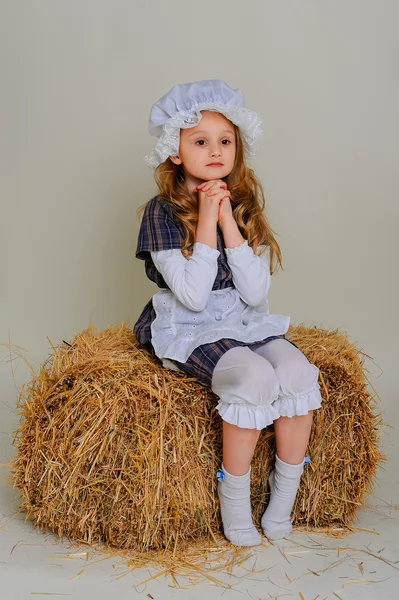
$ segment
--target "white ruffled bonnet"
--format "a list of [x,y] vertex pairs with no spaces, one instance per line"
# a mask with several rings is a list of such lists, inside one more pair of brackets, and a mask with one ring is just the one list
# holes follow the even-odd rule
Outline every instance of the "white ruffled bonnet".
[[247,158],[254,155],[254,146],[262,133],[262,120],[258,114],[245,108],[243,94],[239,89],[233,90],[222,80],[205,80],[176,85],[152,106],[148,127],[150,134],[158,138],[154,149],[145,159],[150,167],[155,168],[169,157],[179,155],[180,129],[195,127],[200,121],[202,117],[201,111],[206,110],[218,112],[222,114],[239,128]]

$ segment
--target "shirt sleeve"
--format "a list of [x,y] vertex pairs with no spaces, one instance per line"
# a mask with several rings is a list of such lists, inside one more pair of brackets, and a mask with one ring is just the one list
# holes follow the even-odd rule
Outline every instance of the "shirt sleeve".
[[156,197],[149,201],[144,210],[139,232],[136,253],[136,258],[143,260],[147,260],[151,252],[173,249],[181,249],[184,241],[184,234],[182,227],[174,216],[172,207],[164,200],[158,197]]
[[220,253],[218,250],[197,241],[194,245],[192,254],[187,260],[183,255],[180,250],[174,249],[151,252],[151,257],[157,270],[159,271],[170,289],[175,295],[180,302],[190,310],[197,312],[204,310],[217,275],[218,267],[217,259]]
[[[234,248],[225,248],[228,263],[232,273],[234,284],[242,300],[250,306],[258,306],[267,296],[270,286],[271,279],[268,252],[264,251],[260,256],[254,253],[246,239],[241,245]],[[259,246],[260,251],[266,246]]]

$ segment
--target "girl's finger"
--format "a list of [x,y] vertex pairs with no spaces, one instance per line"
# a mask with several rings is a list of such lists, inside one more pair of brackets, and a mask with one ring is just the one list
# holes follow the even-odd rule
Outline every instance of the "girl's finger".
[[215,187],[215,183],[213,182],[207,182],[202,189],[203,189],[204,192],[208,191]]
[[227,191],[227,185],[222,182],[224,184],[223,186],[219,185],[212,186],[208,191],[205,189],[202,191],[207,192],[208,197],[213,195],[219,191]]
[[206,182],[204,184],[200,184],[204,187],[202,187],[202,191],[207,191],[215,188],[220,189],[227,189],[227,185],[224,181],[220,180],[213,180]]
[[224,181],[220,180],[215,180],[207,183],[210,184],[210,187],[216,187],[220,189],[227,189],[227,185]]
[[229,191],[222,189],[224,190],[220,190],[211,194],[207,194],[207,196],[213,198],[211,199],[219,198],[223,198],[227,197],[231,199],[231,195]]
[[220,190],[219,193],[216,194],[212,196],[212,200],[220,203],[223,199],[227,197],[230,198],[230,193],[226,190]]
[[229,191],[227,190],[220,190],[218,193],[213,196],[213,199],[215,196],[223,198],[227,198],[231,199],[231,195]]

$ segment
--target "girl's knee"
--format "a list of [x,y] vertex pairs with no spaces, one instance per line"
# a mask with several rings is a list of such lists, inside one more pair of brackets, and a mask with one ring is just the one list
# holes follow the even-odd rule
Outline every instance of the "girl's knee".
[[258,405],[269,405],[279,396],[280,385],[274,369],[267,361],[263,360],[263,363],[252,364],[245,373],[245,379],[248,392],[248,396],[247,401]]
[[306,393],[314,389],[318,384],[318,379],[319,371],[317,367],[310,363],[303,355],[289,362],[280,365],[275,368],[275,372],[281,388],[281,393],[284,395],[294,396],[302,393]]
[[[227,353],[221,360],[214,373],[212,383],[212,389],[224,402],[231,403],[245,403],[254,406],[268,405],[274,402],[279,394],[279,389],[280,385],[273,367],[267,361],[261,357],[256,355],[247,348],[240,348],[240,353],[236,348]],[[231,352],[230,357],[226,356]]]

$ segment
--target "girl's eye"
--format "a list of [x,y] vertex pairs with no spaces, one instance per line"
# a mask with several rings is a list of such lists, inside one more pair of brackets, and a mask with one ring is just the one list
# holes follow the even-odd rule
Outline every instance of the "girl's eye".
[[[195,141],[196,145],[202,146],[206,144],[206,141],[202,139]],[[225,139],[220,142],[224,145],[228,145],[231,144],[231,141],[227,139]]]

